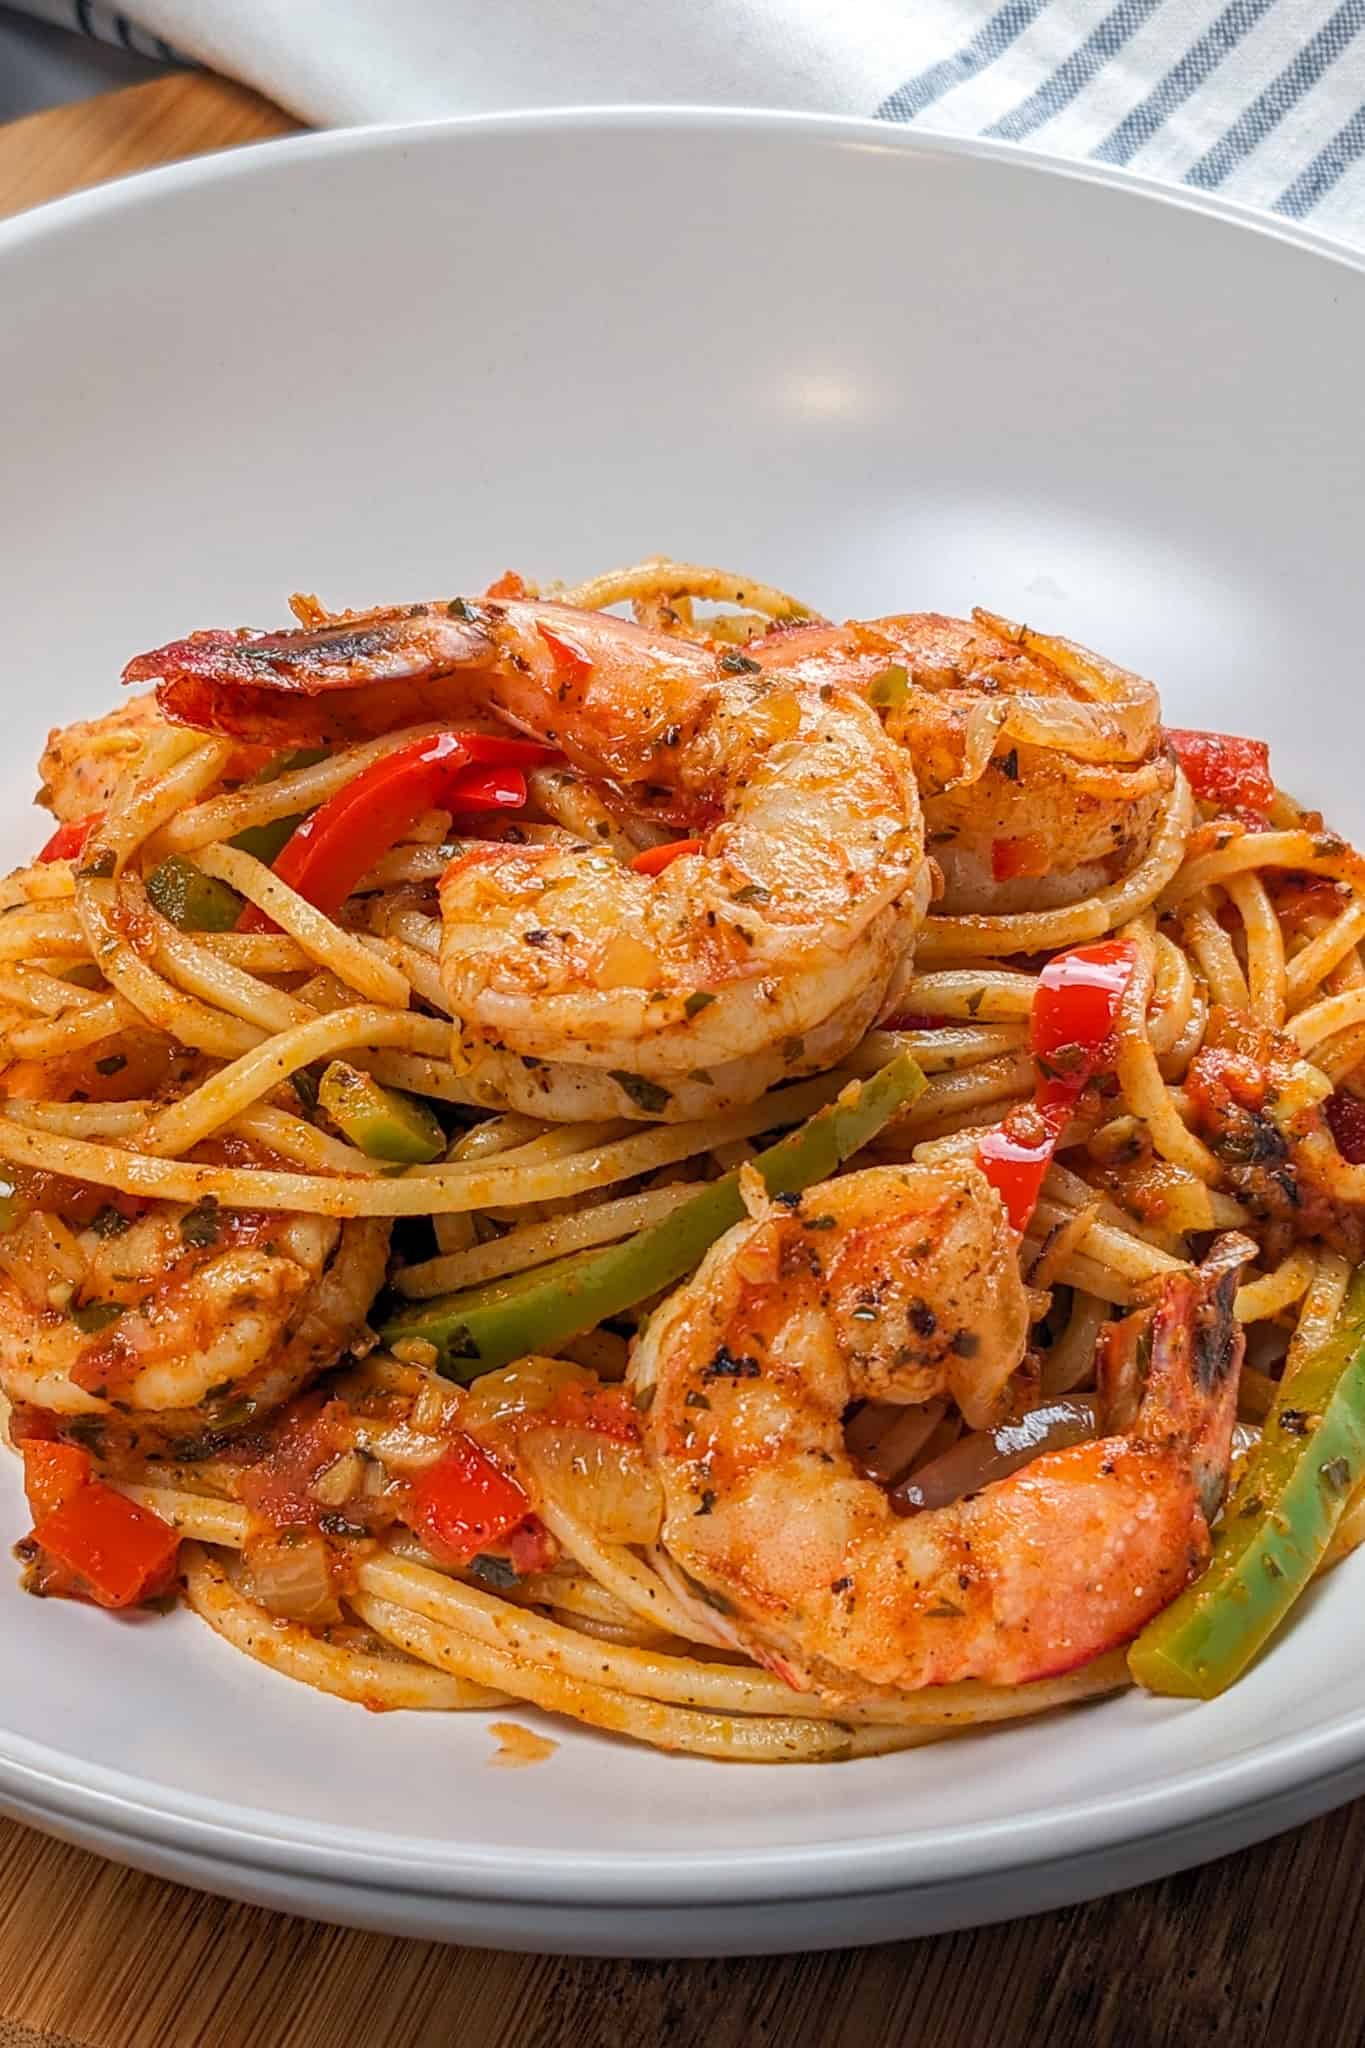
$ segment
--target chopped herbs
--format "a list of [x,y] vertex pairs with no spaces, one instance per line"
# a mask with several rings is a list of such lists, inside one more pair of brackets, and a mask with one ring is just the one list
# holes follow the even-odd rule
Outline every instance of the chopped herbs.
[[200,1202],[186,1212],[180,1220],[180,1235],[187,1246],[199,1249],[207,1248],[217,1242],[221,1229],[221,1219],[218,1201],[213,1195],[206,1195]]
[[893,664],[872,680],[868,687],[867,696],[869,702],[879,708],[894,708],[904,704],[909,694],[909,677],[906,668],[899,664]]
[[110,1077],[122,1071],[127,1066],[127,1057],[122,1054],[113,1054],[97,1060],[95,1064],[96,1072],[103,1076]]
[[738,673],[759,674],[763,672],[761,664],[739,651],[734,649],[720,656],[718,664],[721,671],[728,673]]
[[509,1559],[490,1553],[480,1553],[471,1560],[468,1568],[471,1575],[490,1590],[504,1591],[517,1586],[519,1575]]
[[319,1079],[309,1068],[296,1071],[291,1078],[292,1085],[304,1113],[310,1119],[318,1107],[319,1097]]
[[132,1227],[132,1219],[122,1213],[111,1204],[104,1204],[95,1214],[88,1227],[94,1234],[102,1239],[114,1238],[127,1232]]
[[734,1380],[760,1377],[761,1368],[756,1358],[748,1354],[735,1355],[722,1343],[702,1371],[703,1380]]
[[114,875],[117,863],[116,853],[113,848],[105,847],[95,850],[90,859],[78,872],[81,878],[108,879]]
[[109,1327],[126,1312],[126,1304],[109,1301],[94,1301],[70,1307],[71,1320],[83,1334],[96,1334]]
[[611,1070],[610,1077],[639,1109],[650,1115],[658,1115],[663,1113],[672,1099],[672,1092],[661,1084],[647,1077],[623,1071]]
[[684,1013],[689,1018],[694,1017],[715,1001],[715,996],[708,991],[695,990],[686,997],[684,1004]]
[[772,899],[772,892],[759,884],[750,883],[731,893],[731,900],[738,905],[761,907],[768,905]]

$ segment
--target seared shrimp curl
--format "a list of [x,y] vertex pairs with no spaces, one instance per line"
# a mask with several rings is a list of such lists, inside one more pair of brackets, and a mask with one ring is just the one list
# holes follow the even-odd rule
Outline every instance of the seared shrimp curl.
[[[159,701],[169,716],[230,732],[292,729],[294,738],[366,735],[413,718],[490,713],[563,749],[575,769],[698,842],[659,875],[638,874],[600,846],[491,847],[454,864],[443,881],[441,976],[463,1036],[530,1058],[655,1078],[726,1069],[729,1100],[750,1099],[783,1075],[834,1063],[861,1038],[927,910],[930,882],[913,764],[858,695],[824,676],[810,684],[738,652],[669,638],[614,617],[537,601],[461,600],[360,616],[324,630],[250,638],[205,634],[134,662],[131,676],[160,675]],[[738,1086],[737,1062],[755,1060],[748,1090]]]
[[1070,905],[1120,879],[1142,856],[1159,823],[1174,784],[1174,769],[1161,735],[1159,698],[1155,686],[1068,640],[1045,635],[978,609],[969,621],[932,613],[896,616],[865,623],[779,630],[746,650],[754,659],[813,681],[823,678],[867,692],[880,707],[888,732],[909,749],[918,776],[931,850],[944,871],[943,909],[950,913],[1011,913]]
[[[156,1455],[237,1432],[289,1399],[363,1334],[367,1313],[384,1278],[388,1224],[230,1210],[159,1202],[131,1221],[109,1207],[87,1228],[73,1231],[57,1217],[34,1213],[19,1228],[22,1240],[0,1279],[0,1388],[13,1404],[43,1410],[63,1426],[100,1427],[102,1448]],[[50,1282],[45,1299],[35,1300],[35,1281],[45,1272]]]
[[[860,1474],[844,1446],[843,1414],[860,1395],[918,1400],[936,1379],[969,1413],[984,1411],[1023,1347],[1023,1289],[991,1265],[941,1267],[914,1179],[928,1168],[856,1172],[733,1229],[651,1322],[632,1367],[638,1398],[648,1396],[646,1438],[664,1490],[664,1549],[723,1611],[754,1658],[822,1691],[869,1685],[905,1690],[970,1678],[1011,1685],[1062,1673],[1127,1640],[1180,1590],[1204,1558],[1228,1466],[1243,1340],[1232,1311],[1237,1269],[1253,1249],[1244,1240],[1224,1239],[1201,1271],[1173,1275],[1157,1307],[1116,1326],[1100,1375],[1108,1435],[1054,1452],[950,1506],[899,1519],[881,1488]],[[992,1194],[970,1168],[960,1189],[993,1242]]]

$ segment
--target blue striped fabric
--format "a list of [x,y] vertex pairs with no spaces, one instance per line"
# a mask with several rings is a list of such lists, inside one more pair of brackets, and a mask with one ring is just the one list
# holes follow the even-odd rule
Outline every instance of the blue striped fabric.
[[[1135,0],[1103,7],[1080,0],[1009,0],[983,22],[981,7],[965,4],[939,10],[944,48],[886,96],[877,110],[881,117],[944,133],[989,136],[1140,171],[1228,196],[1365,243],[1365,0]],[[961,28],[954,48],[949,24],[955,16]]]
[[[656,77],[634,49],[633,97],[815,107],[880,116],[928,132],[988,138],[1126,169],[1233,198],[1365,245],[1365,0],[839,0],[659,0],[669,33],[657,37]],[[162,30],[191,53],[246,78],[312,121],[403,118],[413,112],[476,111],[507,104],[506,41],[512,41],[533,103],[620,99],[620,17],[631,0],[575,0],[570,34],[563,0],[432,0],[219,0],[124,0],[132,14],[107,0],[10,0],[36,14],[147,55],[173,59]],[[435,57],[454,37],[462,62],[442,69]],[[477,43],[484,60],[482,85],[470,61]]]
[[93,39],[121,47],[139,56],[170,64],[181,64],[188,61],[163,38],[141,26],[134,16],[122,11],[106,0],[15,0],[20,8],[48,22],[67,27]]

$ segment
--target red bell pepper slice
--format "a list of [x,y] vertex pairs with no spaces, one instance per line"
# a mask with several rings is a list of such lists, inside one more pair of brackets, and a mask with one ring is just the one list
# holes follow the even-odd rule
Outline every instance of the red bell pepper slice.
[[528,1519],[532,1503],[517,1481],[496,1465],[471,1436],[458,1434],[439,1460],[416,1476],[409,1488],[409,1524],[440,1563],[463,1564]]
[[[554,749],[534,741],[450,730],[418,740],[377,761],[300,823],[274,862],[274,873],[317,907],[333,915],[365,873],[426,811],[519,808],[527,802],[524,768],[556,758]],[[248,906],[237,924],[241,931],[268,931],[273,922],[255,906]]]
[[1274,784],[1270,773],[1268,744],[1260,740],[1199,730],[1166,728],[1166,734],[1197,798],[1225,808],[1264,815],[1274,798]]
[[32,1537],[48,1558],[73,1577],[96,1605],[113,1609],[130,1607],[169,1591],[177,1571],[180,1540],[178,1533],[156,1515],[96,1479],[77,1486],[59,1506],[36,1522]]
[[81,854],[91,834],[103,820],[104,811],[97,811],[83,819],[60,824],[38,853],[37,859],[42,862],[76,858]]
[[28,1438],[21,1445],[24,1469],[24,1484],[30,1512],[36,1524],[61,1507],[92,1478],[92,1465],[89,1453],[77,1446],[63,1441]]
[[1119,1007],[1136,968],[1137,952],[1131,940],[1111,940],[1058,954],[1043,967],[1031,1007],[1030,1044],[1038,1070],[1034,1104],[1011,1113],[1001,1125],[983,1133],[978,1142],[978,1162],[1003,1199],[1012,1225],[1022,1233],[1037,1202],[1045,1175],[1076,1101],[1100,1067],[1108,1049]]
[[646,850],[634,857],[630,864],[633,871],[645,876],[655,876],[661,873],[678,858],[701,852],[705,842],[699,838],[688,838],[665,843]]

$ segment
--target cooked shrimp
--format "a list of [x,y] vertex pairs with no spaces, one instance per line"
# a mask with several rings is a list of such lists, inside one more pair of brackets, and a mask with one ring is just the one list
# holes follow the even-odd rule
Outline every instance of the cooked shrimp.
[[[561,747],[576,770],[627,793],[636,808],[700,839],[659,875],[638,874],[602,847],[497,845],[454,864],[443,880],[441,976],[464,1035],[531,1057],[655,1078],[773,1054],[785,1073],[810,1064],[806,1037],[824,1028],[823,1063],[850,1049],[866,1026],[869,992],[887,990],[927,907],[930,879],[912,764],[858,697],[823,678],[810,686],[742,655],[660,635],[614,617],[536,601],[457,601],[365,615],[322,630],[249,638],[204,634],[133,662],[130,677],[161,676],[159,698],[168,716],[239,734],[293,726],[294,737],[354,736],[420,717],[490,713]],[[748,1086],[754,1095],[774,1077],[771,1059]]]
[[1145,852],[1173,787],[1174,769],[1161,736],[1159,698],[1153,685],[1067,640],[1039,633],[977,609],[969,622],[931,613],[884,618],[869,623],[780,629],[745,650],[754,660],[813,681],[827,679],[868,692],[881,708],[888,731],[910,749],[918,776],[931,850],[944,871],[946,911],[1004,913],[1069,905],[1121,878]]
[[126,779],[151,730],[165,726],[153,694],[144,693],[127,700],[103,716],[52,729],[38,766],[43,785],[40,798],[61,822],[77,821],[107,807],[120,783]]
[[[665,1499],[663,1543],[672,1560],[729,1616],[749,1653],[800,1683],[831,1691],[867,1684],[907,1689],[973,1677],[1011,1685],[1062,1673],[1129,1638],[1182,1587],[1204,1558],[1228,1467],[1243,1339],[1232,1315],[1237,1270],[1254,1248],[1244,1239],[1223,1239],[1200,1271],[1173,1274],[1158,1305],[1115,1327],[1101,1374],[1105,1437],[1055,1451],[952,1505],[899,1519],[881,1488],[861,1475],[844,1445],[843,1414],[861,1394],[919,1400],[936,1379],[975,1420],[1023,1348],[1023,1290],[991,1267],[942,1258],[923,1202],[901,1197],[894,1168],[850,1174],[730,1231],[652,1321],[631,1368]],[[1000,1228],[969,1178],[963,1189],[989,1242]],[[978,1341],[964,1360],[960,1334]],[[1145,1388],[1136,1384],[1149,1349]]]
[[88,1227],[74,1231],[55,1215],[34,1211],[7,1237],[0,1283],[0,1388],[15,1405],[39,1408],[66,1424],[100,1425],[102,1447],[152,1452],[229,1434],[277,1407],[357,1340],[384,1275],[389,1228],[376,1220],[349,1222],[159,1202],[131,1221],[108,1207]]
[[[62,822],[78,821],[107,808],[119,788],[126,785],[146,740],[166,724],[153,692],[133,696],[103,716],[52,729],[38,766],[42,784],[38,800]],[[234,750],[223,769],[227,780],[243,780],[266,762],[273,750],[269,746],[243,746]]]

